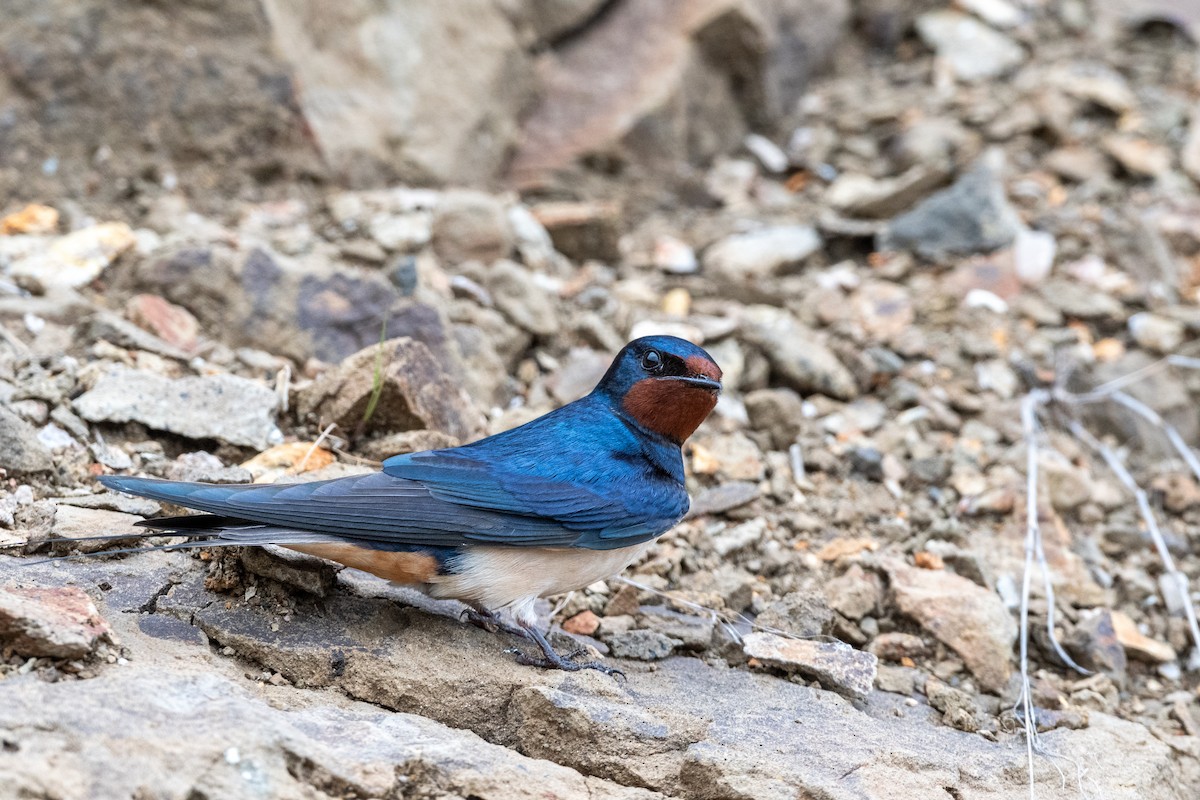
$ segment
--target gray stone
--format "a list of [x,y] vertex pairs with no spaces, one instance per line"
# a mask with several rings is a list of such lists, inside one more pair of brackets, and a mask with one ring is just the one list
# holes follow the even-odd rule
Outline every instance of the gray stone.
[[190,358],[189,354],[181,349],[165,341],[153,333],[109,311],[97,310],[89,319],[84,329],[83,340],[88,341],[104,340],[119,346],[153,353],[185,361]]
[[432,242],[434,250],[443,263],[453,265],[469,261],[478,261],[488,264],[498,259],[507,257],[513,249],[513,238],[504,206],[494,196],[478,191],[459,190],[445,193],[437,205],[432,222]]
[[0,466],[12,473],[27,473],[46,472],[53,469],[53,461],[51,453],[39,439],[37,429],[16,414],[6,405],[0,403]]
[[826,201],[835,208],[849,215],[871,218],[886,218],[905,211],[916,202],[941,185],[950,177],[946,169],[919,164],[899,175],[891,178],[881,179],[854,173],[843,173],[827,190]]
[[885,231],[878,238],[877,245],[880,250],[911,250],[925,258],[936,261],[952,256],[991,252],[1013,242],[1022,224],[1014,209],[1008,203],[1000,176],[1000,166],[989,163],[994,159],[984,158],[950,187],[934,194],[910,211],[892,220]]
[[208,452],[199,451],[181,454],[174,461],[159,464],[149,465],[146,470],[155,472],[170,480],[222,484],[236,484],[253,482],[253,475],[249,470],[239,466],[225,466],[220,459]]
[[757,484],[746,481],[729,481],[705,490],[693,499],[689,512],[689,517],[723,513],[745,505],[758,498],[760,491]]
[[890,692],[905,695],[911,695],[914,691],[916,682],[919,672],[915,669],[899,666],[894,666],[877,664],[876,688],[884,692]]
[[951,726],[967,732],[974,732],[979,729],[978,717],[979,709],[971,695],[964,691],[955,688],[934,677],[928,677],[923,688],[931,706],[942,712],[944,721]]
[[859,564],[852,564],[843,574],[826,582],[824,588],[824,593],[829,607],[851,620],[858,620],[874,612],[883,599],[882,582],[874,572],[866,572]]
[[251,573],[282,583],[318,597],[326,597],[335,585],[337,574],[343,567],[338,564],[273,545],[262,547],[248,547],[241,550],[241,563]]
[[1119,684],[1124,684],[1126,679],[1127,659],[1125,648],[1117,638],[1111,613],[1106,609],[1096,609],[1079,621],[1064,639],[1063,644],[1080,665],[1087,669],[1103,672]]
[[942,10],[926,13],[917,18],[916,27],[921,38],[936,51],[940,59],[944,60],[956,77],[966,82],[976,82],[998,77],[1012,70],[1026,59],[1024,50],[1013,40],[971,17],[955,11]]
[[113,492],[103,492],[99,494],[50,498],[59,507],[66,505],[92,509],[100,509],[144,517],[157,516],[161,511],[161,505],[155,501]]
[[815,592],[801,592],[790,592],[779,600],[768,606],[757,618],[756,623],[766,629],[802,637],[812,637],[830,633],[833,622],[833,616],[822,594]]
[[[0,738],[22,743],[20,752],[0,747],[0,781],[7,787],[47,789],[46,781],[81,780],[64,798],[133,795],[143,775],[174,782],[152,785],[224,798],[226,756],[236,757],[235,787],[244,788],[243,770],[276,776],[279,798],[339,795],[438,794],[506,799],[530,786],[574,796],[647,798],[646,790],[683,798],[787,798],[823,795],[835,800],[984,795],[1006,800],[1028,796],[1024,748],[1019,736],[1001,732],[997,743],[929,723],[897,697],[874,693],[858,708],[836,695],[762,674],[707,665],[695,658],[669,658],[648,669],[627,665],[627,681],[619,683],[596,673],[562,673],[515,665],[505,649],[515,642],[402,603],[437,604],[384,587],[381,597],[332,594],[319,611],[282,618],[275,607],[204,591],[201,563],[178,553],[152,553],[135,559],[70,564],[75,580],[112,586],[102,601],[130,658],[129,666],[105,668],[97,679],[49,684],[27,679],[0,708]],[[1088,786],[1118,800],[1177,800],[1195,795],[1195,778],[1180,768],[1172,749],[1140,725],[1093,712],[1087,730],[1055,730],[1043,735],[1042,744],[1063,758],[1083,761],[1096,752],[1122,752],[1121,761],[1089,760]],[[191,621],[239,660],[217,658],[177,628],[140,624],[148,615],[118,611],[154,608],[152,615]],[[1039,759],[1033,777],[1039,796],[1061,792],[1061,776],[1050,762]],[[281,682],[244,693],[245,658]],[[62,582],[62,566],[42,565],[25,571],[31,581]],[[46,769],[66,747],[82,772]],[[464,764],[480,764],[474,784],[450,780]],[[589,774],[588,784],[559,785],[553,775]],[[558,767],[505,753],[492,745],[518,749],[527,757],[557,762]],[[418,765],[398,773],[410,779],[396,791],[397,765]],[[184,571],[183,582],[166,592],[172,571]],[[421,741],[421,760],[404,746]],[[17,562],[0,556],[0,573]],[[118,752],[128,769],[111,769]],[[464,737],[468,729],[492,744]],[[123,733],[133,739],[107,744]]]
[[1160,354],[1168,354],[1177,350],[1183,342],[1187,333],[1186,327],[1181,321],[1150,312],[1139,312],[1131,316],[1127,323],[1131,334],[1139,346]]
[[1119,319],[1126,313],[1121,302],[1100,289],[1085,284],[1080,281],[1061,278],[1050,278],[1040,288],[1040,294],[1052,306],[1068,316],[1083,319]]
[[802,225],[773,227],[729,236],[713,244],[702,255],[703,270],[715,278],[732,282],[742,282],[777,274],[788,267],[799,264],[821,248],[822,240],[814,227]]
[[760,544],[767,538],[768,521],[760,516],[739,524],[728,528],[713,536],[710,543],[713,551],[718,557],[725,558],[732,554]]
[[494,296],[497,308],[513,323],[524,330],[537,336],[550,336],[558,331],[560,324],[554,301],[545,289],[537,285],[529,271],[513,262],[502,260],[494,264],[487,272],[487,288]]
[[639,610],[639,622],[650,630],[657,632],[680,642],[679,648],[689,650],[705,650],[711,645],[716,622],[712,616],[699,616],[693,613],[682,613],[663,606],[641,606]]
[[867,697],[873,689],[876,677],[877,658],[873,655],[856,650],[846,644],[787,638],[764,632],[753,632],[746,636],[743,643],[744,652],[748,657],[757,659],[765,665],[792,672],[796,672],[819,681],[824,688],[859,698]]
[[635,629],[625,632],[615,633],[603,637],[603,641],[609,646],[613,656],[620,658],[629,658],[644,661],[656,661],[668,657],[682,642],[663,633],[648,629]]
[[785,310],[767,306],[751,306],[746,309],[744,335],[746,340],[760,349],[780,381],[801,393],[814,392],[849,401],[858,395],[858,388],[853,375],[831,350],[822,343],[818,335],[801,325]]
[[[74,549],[84,553],[92,553],[132,546],[148,532],[144,529],[133,527],[141,518],[129,514],[112,511],[63,505],[58,505],[49,538],[55,540],[55,551],[61,552],[67,549]],[[89,537],[105,536],[114,538],[95,540]]]
[[144,370],[115,367],[101,375],[93,387],[74,401],[73,409],[88,421],[121,423],[135,421],[152,428],[195,439],[211,439],[261,450],[282,441],[282,435],[275,423],[278,399],[275,392],[258,382],[227,374],[219,374],[172,379]]
[[744,401],[752,428],[757,431],[765,432],[770,436],[772,448],[779,450],[785,450],[795,442],[803,429],[805,422],[802,407],[804,402],[795,391],[788,389],[762,389],[746,394]]

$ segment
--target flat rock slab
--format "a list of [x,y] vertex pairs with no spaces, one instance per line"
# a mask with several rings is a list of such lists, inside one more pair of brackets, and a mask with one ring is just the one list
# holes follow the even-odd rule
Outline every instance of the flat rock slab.
[[93,387],[74,401],[74,410],[88,421],[122,423],[135,421],[152,428],[194,439],[213,439],[235,445],[264,449],[283,439],[275,422],[277,398],[272,390],[257,382],[227,374],[188,377],[172,379],[148,371],[118,367],[103,374]]
[[[155,552],[120,560],[41,564],[21,571],[32,582],[101,589],[101,607],[115,623],[131,664],[102,666],[97,679],[44,685],[31,676],[0,684],[0,741],[18,742],[18,752],[0,747],[0,785],[31,795],[67,798],[132,796],[142,779],[180,791],[171,796],[246,797],[250,778],[266,780],[266,797],[395,796],[393,777],[436,796],[649,798],[663,795],[691,800],[820,797],[836,800],[960,797],[966,800],[1027,799],[1023,741],[1006,735],[998,743],[935,724],[936,712],[877,691],[861,704],[768,675],[676,657],[652,665],[622,664],[630,677],[624,683],[596,673],[562,673],[515,665],[506,649],[516,642],[406,605],[400,592],[362,598],[338,592],[320,603],[298,600],[290,621],[277,608],[203,590],[204,563],[182,553]],[[1065,764],[1086,764],[1089,793],[1119,800],[1183,800],[1197,795],[1169,746],[1138,724],[1093,712],[1088,729],[1043,733],[1042,744]],[[1037,796],[1056,797],[1063,793],[1061,768],[1040,758],[1034,763]],[[276,672],[298,687],[244,683],[243,673]],[[21,562],[0,556],[0,573]],[[68,752],[73,769],[45,769],[65,761]],[[1094,759],[1103,752],[1122,753],[1119,759]],[[521,794],[533,785],[550,794]],[[118,757],[128,769],[110,770]],[[228,645],[236,656],[219,656]]]
[[7,796],[52,797],[64,800],[127,797],[401,797],[417,786],[438,797],[473,797],[503,800],[588,797],[597,800],[652,800],[656,793],[587,776],[549,761],[531,758],[421,717],[390,712],[359,703],[309,703],[296,690],[277,690],[265,698],[222,676],[200,673],[173,674],[149,667],[113,671],[95,680],[46,684],[29,677],[12,687],[0,707],[0,741],[15,744],[0,749],[0,782]]
[[[141,521],[141,517],[115,511],[66,505],[57,505],[50,535],[57,542],[56,551],[74,548],[85,553],[89,553],[126,547],[134,544],[147,533],[146,529],[135,527],[135,523]],[[92,539],[97,536],[111,536],[111,539]]]
[[[834,799],[939,797],[948,787],[969,798],[1026,798],[1023,745],[1016,737],[997,743],[930,723],[928,711],[907,708],[900,697],[875,692],[859,707],[834,693],[816,690],[768,675],[710,666],[694,658],[673,657],[650,666],[622,662],[629,679],[623,682],[595,673],[560,673],[515,665],[506,649],[518,644],[510,638],[487,634],[456,621],[379,599],[333,595],[320,608],[287,621],[262,609],[204,591],[199,578],[190,578],[158,601],[158,609],[195,622],[214,641],[305,688],[335,687],[353,698],[474,731],[483,738],[606,780],[649,788],[674,797],[792,798],[806,794]],[[1091,727],[1081,731],[1053,731],[1042,738],[1054,752],[1082,760],[1106,747],[1127,756],[1106,766],[1089,762],[1089,773],[1113,798],[1186,797],[1167,747],[1138,725],[1093,713]],[[1060,772],[1049,762],[1038,761],[1034,777],[1048,797],[1060,789]]]

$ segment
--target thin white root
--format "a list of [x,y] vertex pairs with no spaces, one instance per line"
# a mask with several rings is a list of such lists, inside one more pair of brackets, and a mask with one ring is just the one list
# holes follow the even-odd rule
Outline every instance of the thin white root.
[[321,444],[331,433],[336,426],[336,423],[330,423],[322,432],[307,451],[301,461],[295,468],[298,473],[303,472],[309,460]]
[[817,640],[840,641],[835,638],[821,634],[809,636],[803,636],[773,627],[760,624],[741,613],[714,609],[685,599],[672,592],[658,589],[624,576],[618,576],[619,580],[641,590],[667,599],[675,604],[696,612],[700,616],[710,619],[715,623],[721,625],[733,641],[741,644],[743,640],[735,625],[742,624],[753,630],[773,634],[784,638],[802,640]]
[[1187,620],[1194,648],[1188,664],[1195,664],[1200,656],[1200,625],[1191,595],[1187,576],[1178,570],[1150,505],[1147,494],[1136,482],[1129,471],[1116,453],[1088,431],[1078,421],[1070,421],[1069,428],[1074,435],[1100,455],[1121,483],[1133,494],[1141,516],[1164,567],[1163,581],[1159,583],[1165,594],[1171,593],[1163,598],[1169,607],[1181,606]]

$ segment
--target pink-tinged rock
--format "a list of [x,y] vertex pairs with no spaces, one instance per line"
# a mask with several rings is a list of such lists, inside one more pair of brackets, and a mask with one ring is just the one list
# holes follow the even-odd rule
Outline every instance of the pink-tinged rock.
[[[554,59],[542,65],[543,95],[526,122],[510,173],[518,184],[536,186],[547,175],[571,166],[578,159],[593,154],[621,152],[623,142],[640,155],[650,146],[665,158],[686,157],[687,128],[708,123],[712,138],[721,139],[719,151],[735,146],[747,131],[734,97],[718,89],[726,83],[722,74],[715,81],[698,62],[694,41],[732,41],[736,30],[743,36],[736,53],[716,69],[734,73],[745,68],[750,91],[758,90],[762,77],[762,53],[767,49],[762,24],[745,5],[724,0],[691,0],[673,3],[621,3],[589,29],[586,35],[558,50]],[[685,107],[701,120],[688,119]]]
[[742,648],[747,656],[769,666],[791,672],[797,672],[817,680],[826,688],[856,697],[866,697],[874,687],[878,660],[874,655],[860,651],[840,642],[821,642],[805,639],[792,639],[765,632],[755,632],[745,635]]
[[888,573],[895,602],[900,611],[916,620],[924,628],[957,653],[986,690],[997,692],[1005,688],[1012,673],[1012,653],[1018,627],[999,596],[969,580],[949,572],[917,569],[899,561],[891,561],[884,565]]
[[18,654],[31,657],[82,658],[91,653],[102,639],[111,636],[111,630],[88,595],[79,588],[34,588],[0,587],[0,648],[10,648]]
[[193,351],[198,344],[199,322],[187,309],[169,302],[163,298],[153,294],[139,294],[129,300],[126,307],[126,313],[131,321],[165,341],[185,351]]

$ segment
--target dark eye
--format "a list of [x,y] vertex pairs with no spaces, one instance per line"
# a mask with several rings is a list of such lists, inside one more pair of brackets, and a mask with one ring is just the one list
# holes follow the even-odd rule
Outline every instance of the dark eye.
[[663,364],[661,354],[655,350],[649,350],[642,356],[642,365],[645,370],[652,372],[657,372],[662,368]]

